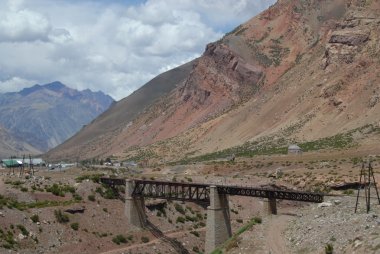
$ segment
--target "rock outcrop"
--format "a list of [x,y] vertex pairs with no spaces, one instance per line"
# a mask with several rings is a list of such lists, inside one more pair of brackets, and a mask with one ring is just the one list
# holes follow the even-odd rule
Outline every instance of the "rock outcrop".
[[334,31],[331,36],[329,42],[330,43],[336,43],[343,44],[351,46],[356,46],[361,45],[366,42],[369,38],[370,31],[366,31],[353,29],[343,29],[345,30]]

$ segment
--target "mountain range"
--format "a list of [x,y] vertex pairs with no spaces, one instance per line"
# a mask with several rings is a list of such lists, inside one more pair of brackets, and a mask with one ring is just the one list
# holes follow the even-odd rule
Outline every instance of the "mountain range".
[[129,96],[117,103],[67,141],[48,152],[45,157],[52,159],[72,159],[78,156],[82,159],[99,158],[110,156],[132,160],[147,160],[153,163],[171,162],[220,157],[233,153],[244,155],[282,153],[289,144],[298,143],[305,150],[357,148],[371,150],[379,140],[380,102],[380,31],[380,2],[353,0],[325,1],[279,0],[276,4],[232,31],[219,40],[208,45],[200,58],[160,75]]
[[[44,152],[58,145],[74,134],[96,117],[107,109],[114,101],[110,96],[106,95],[102,92],[93,92],[89,90],[79,91],[68,87],[57,81],[52,83],[44,85],[35,85],[17,92],[13,92],[0,94],[0,121],[3,145],[0,145],[0,151],[3,156],[15,155],[15,153],[29,152],[34,154]],[[5,141],[9,145],[6,149]]]

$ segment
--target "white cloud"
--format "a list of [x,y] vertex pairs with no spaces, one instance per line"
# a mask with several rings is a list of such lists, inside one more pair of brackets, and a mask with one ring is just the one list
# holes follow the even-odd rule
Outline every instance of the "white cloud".
[[123,98],[160,73],[199,56],[203,51],[207,43],[217,40],[227,32],[256,14],[275,0],[250,1],[246,0],[150,0],[134,5],[124,5],[119,2],[90,0],[84,1],[39,0],[27,1],[11,0],[7,2],[0,2],[0,72],[0,92],[15,91],[36,83],[42,84],[58,80],[74,88],[83,89],[102,90],[117,99]]
[[22,2],[20,1],[9,1],[9,8],[1,9],[0,12],[0,41],[5,41],[16,42],[25,41],[46,40],[50,29],[50,24],[48,19],[39,13],[29,10],[21,8]]
[[14,90],[19,91],[17,90],[22,90],[25,86],[28,87],[32,86],[37,83],[36,82],[36,81],[31,80],[27,80],[19,77],[12,77],[12,78],[2,81],[0,79],[0,92],[5,92]]

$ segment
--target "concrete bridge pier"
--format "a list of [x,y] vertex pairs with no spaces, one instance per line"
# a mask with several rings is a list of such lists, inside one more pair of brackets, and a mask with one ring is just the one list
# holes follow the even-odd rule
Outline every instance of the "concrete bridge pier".
[[145,212],[145,208],[144,197],[133,197],[132,194],[134,189],[134,185],[135,185],[133,180],[126,180],[125,193],[125,214],[128,220],[128,225],[132,230],[141,229],[145,227],[147,223],[147,218]]
[[207,207],[207,215],[206,234],[205,249],[205,253],[209,253],[222,244],[232,235],[231,231],[230,216],[228,200],[226,194],[219,194],[216,186],[210,186],[210,206]]
[[268,197],[267,208],[268,214],[271,215],[271,214],[276,215],[277,213],[276,198],[270,197],[269,199]]

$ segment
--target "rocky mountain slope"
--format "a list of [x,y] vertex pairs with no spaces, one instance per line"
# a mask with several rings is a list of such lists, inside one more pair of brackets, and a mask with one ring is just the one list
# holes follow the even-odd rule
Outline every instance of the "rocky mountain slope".
[[4,128],[0,126],[0,158],[6,158],[19,154],[38,154],[42,153],[41,151],[27,143],[26,143],[10,134],[9,131]]
[[[4,126],[12,136],[27,143],[41,151],[45,151],[56,146],[70,137],[96,117],[107,109],[113,102],[112,98],[100,92],[93,92],[89,90],[79,91],[69,88],[59,82],[55,82],[45,85],[36,85],[18,92],[0,94],[0,124]],[[17,147],[13,147],[14,151],[18,151]]]
[[[83,158],[102,157],[112,155],[125,159],[144,160],[148,159],[155,162],[185,160],[198,156],[222,156],[231,152],[251,155],[255,153],[281,153],[289,143],[301,143],[304,149],[344,148],[358,145],[364,147],[376,139],[380,120],[380,77],[378,73],[380,62],[379,2],[362,0],[330,1],[301,1],[279,0],[276,4],[256,17],[241,25],[218,41],[207,45],[205,52],[193,65],[191,71],[182,79],[178,79],[169,91],[149,104],[145,105],[144,110],[136,110],[133,117],[126,119],[118,119],[113,130],[102,128],[101,119],[111,118],[115,113],[111,109],[67,142],[46,154],[50,158],[72,158],[78,154]],[[127,109],[119,103],[121,112]],[[124,100],[131,101],[132,95]]]

